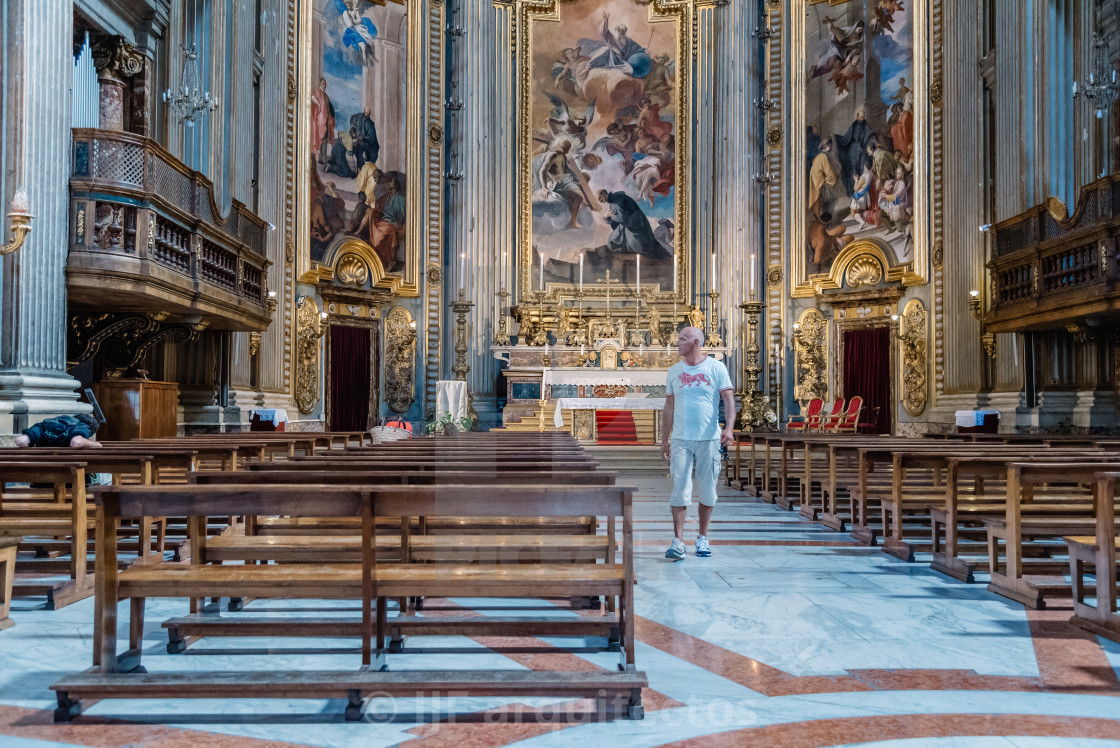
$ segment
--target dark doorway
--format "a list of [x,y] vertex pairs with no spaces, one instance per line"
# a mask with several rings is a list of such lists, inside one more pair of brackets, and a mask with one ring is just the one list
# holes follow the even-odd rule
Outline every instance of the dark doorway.
[[329,428],[333,431],[365,431],[369,426],[368,422],[371,394],[371,328],[333,324],[329,329],[330,357],[330,391]]
[[844,397],[848,399],[859,395],[864,400],[859,422],[873,424],[875,433],[890,433],[892,407],[890,350],[891,338],[890,328],[885,326],[867,329],[847,330],[843,336],[843,369]]

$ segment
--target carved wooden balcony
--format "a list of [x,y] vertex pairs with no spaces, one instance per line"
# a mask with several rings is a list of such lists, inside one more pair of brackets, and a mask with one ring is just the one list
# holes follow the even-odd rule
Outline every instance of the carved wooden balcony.
[[984,319],[989,332],[1005,332],[1066,327],[1077,324],[1095,325],[1120,319],[1120,262],[1117,257],[1120,246],[1120,175],[1112,175],[1084,187],[1074,212],[1065,221],[1060,218],[1065,209],[1060,203],[1040,205],[996,225],[994,257],[987,265],[992,287],[991,307]]
[[69,302],[76,308],[163,313],[184,317],[202,317],[211,329],[264,330],[271,321],[266,284],[268,261],[265,256],[268,224],[235,200],[226,217],[219,214],[211,181],[185,166],[154,141],[131,133],[74,128],[71,171],[70,246],[68,265]]

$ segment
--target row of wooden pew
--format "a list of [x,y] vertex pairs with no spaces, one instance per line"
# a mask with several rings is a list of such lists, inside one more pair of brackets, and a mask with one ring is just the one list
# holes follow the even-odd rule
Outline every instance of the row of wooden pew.
[[[114,477],[114,485],[90,490],[96,501],[93,556],[95,600],[93,668],[58,681],[56,719],[67,720],[80,713],[83,700],[114,698],[344,698],[347,719],[360,719],[369,698],[446,694],[472,696],[551,696],[594,699],[601,715],[642,718],[641,691],[648,682],[635,663],[633,600],[632,489],[620,486],[568,434],[485,434],[417,439],[376,445],[305,435],[259,437],[250,433],[175,440],[179,448],[195,451],[192,464],[169,475]],[[250,670],[147,673],[142,661],[145,601],[150,597],[183,599],[183,613],[164,621],[170,653],[181,653],[201,638],[257,636],[354,638],[355,665],[347,670]],[[407,637],[424,634],[500,637],[571,636],[572,651],[585,651],[588,641],[600,641],[599,649],[619,652],[619,670],[560,671],[387,669],[388,657],[408,655]],[[484,615],[426,601],[451,597],[537,599],[545,614]],[[183,528],[180,553],[126,553],[135,544],[125,529],[161,523],[168,533]],[[338,600],[337,609],[321,615],[253,615],[255,599]],[[128,600],[128,647],[118,652],[117,607]],[[85,504],[78,474],[70,476],[74,503]],[[135,450],[171,448],[163,442],[130,442]],[[558,617],[556,602],[583,611]]]
[[989,590],[1032,607],[1045,607],[1047,598],[1075,596],[1075,623],[1120,642],[1120,620],[1116,612],[1117,574],[1116,472],[1120,470],[1120,442],[1101,437],[1013,435],[967,435],[956,438],[744,433],[740,434],[727,482],[762,498],[870,545],[881,544],[884,551],[912,563],[916,553],[932,554],[931,568],[966,582],[973,582],[978,569],[989,574]]

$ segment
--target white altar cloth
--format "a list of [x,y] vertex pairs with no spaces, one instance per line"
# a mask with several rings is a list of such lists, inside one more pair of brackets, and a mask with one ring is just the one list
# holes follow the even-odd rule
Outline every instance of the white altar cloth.
[[468,416],[468,401],[465,381],[455,380],[438,380],[437,385],[437,420],[446,413],[450,413],[452,418],[457,421]]
[[623,398],[560,398],[556,400],[556,407],[554,417],[554,423],[557,428],[561,428],[563,424],[561,411],[566,409],[571,410],[664,410],[666,398],[625,397]]

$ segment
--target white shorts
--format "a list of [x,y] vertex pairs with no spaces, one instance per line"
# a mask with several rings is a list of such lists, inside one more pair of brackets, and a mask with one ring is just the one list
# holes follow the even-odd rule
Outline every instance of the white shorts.
[[717,500],[717,484],[721,471],[720,440],[691,440],[671,439],[670,462],[670,470],[673,480],[673,487],[670,504],[675,507],[686,507],[692,504],[692,476],[694,463],[700,504],[713,507]]

